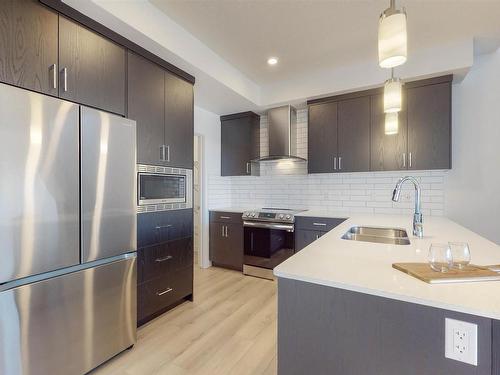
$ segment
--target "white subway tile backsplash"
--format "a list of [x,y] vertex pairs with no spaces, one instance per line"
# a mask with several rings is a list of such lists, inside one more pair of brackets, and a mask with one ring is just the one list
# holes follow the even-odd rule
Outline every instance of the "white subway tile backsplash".
[[[444,212],[444,181],[447,171],[406,171],[315,174],[307,175],[307,162],[272,162],[270,163],[261,163],[261,175],[232,177],[208,176],[208,204],[210,208],[230,206],[241,207],[276,207],[322,209],[331,209],[343,213],[412,214],[414,205],[414,188],[409,184],[404,186],[400,203],[391,202],[392,191],[398,179],[405,175],[413,175],[422,183],[422,202],[424,215],[442,216]],[[297,154],[307,160],[307,108],[297,111]],[[267,117],[262,116],[260,140],[262,156],[268,156],[268,128]]]

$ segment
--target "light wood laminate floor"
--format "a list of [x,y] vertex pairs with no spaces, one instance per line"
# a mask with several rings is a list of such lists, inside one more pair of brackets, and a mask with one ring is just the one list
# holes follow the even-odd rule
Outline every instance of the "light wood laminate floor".
[[277,373],[276,366],[277,317],[276,306],[276,282],[244,276],[239,272],[212,267],[208,269],[195,268],[194,287],[194,302],[186,302],[142,327],[138,331],[138,341],[132,349],[124,352],[92,372],[92,375],[148,375],[152,374],[179,375],[216,375],[273,375]]

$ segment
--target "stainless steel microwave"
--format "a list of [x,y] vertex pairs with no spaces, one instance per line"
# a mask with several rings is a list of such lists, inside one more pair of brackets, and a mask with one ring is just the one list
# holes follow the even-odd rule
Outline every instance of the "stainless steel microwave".
[[158,166],[139,164],[137,165],[138,177],[138,207],[145,206],[156,205],[158,209],[171,209],[192,208],[192,170],[188,169]]

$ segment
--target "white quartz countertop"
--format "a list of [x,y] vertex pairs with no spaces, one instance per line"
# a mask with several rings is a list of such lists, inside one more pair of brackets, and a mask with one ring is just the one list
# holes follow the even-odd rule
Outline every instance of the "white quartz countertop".
[[222,208],[210,208],[209,211],[225,212],[234,213],[242,213],[245,211],[252,210],[252,208],[233,207],[226,207]]
[[351,216],[347,211],[343,211],[339,210],[338,211],[332,210],[306,210],[295,214],[296,218],[297,216],[304,217],[313,217],[334,218],[348,218]]
[[[424,217],[424,239],[419,239],[412,236],[412,215],[351,215],[347,220],[275,268],[274,273],[277,277],[304,281],[403,301],[461,312],[500,320],[500,281],[445,284],[428,284],[392,268],[392,264],[398,262],[427,262],[428,246],[433,242],[464,241],[470,244],[472,264],[487,265],[500,264],[500,247],[488,240],[450,220],[443,217]],[[410,238],[411,245],[393,245],[345,240],[340,238],[349,228],[357,225],[405,228]]]

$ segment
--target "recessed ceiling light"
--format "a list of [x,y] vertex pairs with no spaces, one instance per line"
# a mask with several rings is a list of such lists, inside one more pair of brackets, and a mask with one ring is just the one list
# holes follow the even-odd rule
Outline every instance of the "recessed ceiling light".
[[270,57],[267,61],[268,64],[271,65],[276,65],[278,63],[278,59],[275,57]]

